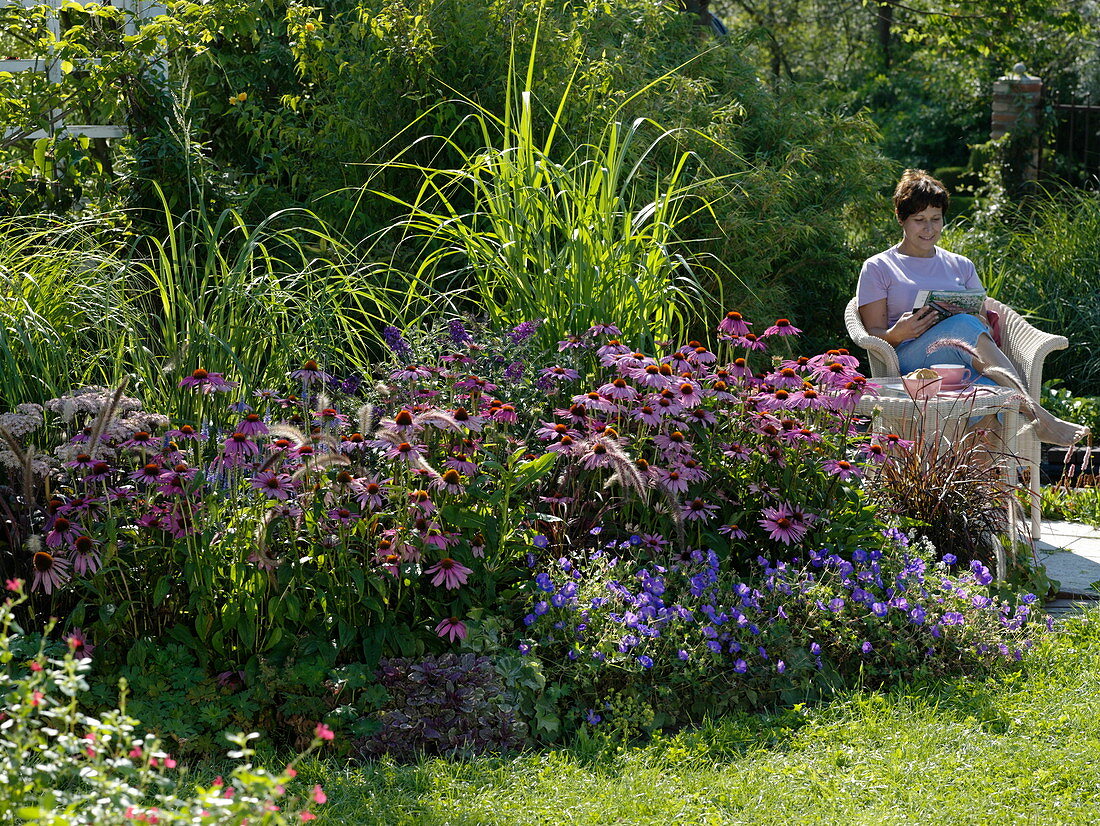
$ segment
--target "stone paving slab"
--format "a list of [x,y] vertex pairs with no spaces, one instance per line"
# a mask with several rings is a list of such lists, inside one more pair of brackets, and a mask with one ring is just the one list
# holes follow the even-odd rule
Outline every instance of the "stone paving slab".
[[1048,574],[1051,578],[1060,582],[1060,596],[1075,597],[1087,596],[1100,597],[1100,592],[1092,583],[1100,583],[1100,532],[1088,526],[1062,522],[1042,522],[1042,537],[1036,544],[1036,550],[1039,560],[1046,566]]

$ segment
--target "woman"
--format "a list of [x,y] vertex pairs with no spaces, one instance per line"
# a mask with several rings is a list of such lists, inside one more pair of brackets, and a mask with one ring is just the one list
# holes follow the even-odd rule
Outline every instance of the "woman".
[[[900,243],[864,261],[858,282],[857,295],[860,315],[867,331],[896,347],[902,374],[936,363],[958,363],[980,374],[977,383],[1023,386],[1011,362],[993,341],[984,311],[978,316],[967,314],[954,305],[940,305],[953,314],[945,318],[931,305],[912,311],[917,292],[922,289],[957,290],[982,287],[972,261],[938,247],[949,203],[949,194],[943,184],[922,170],[906,170],[892,197],[896,216],[904,235]],[[1037,405],[1033,411],[1025,407],[1024,413],[1034,418],[1037,435],[1042,442],[1070,446],[1089,434],[1088,428],[1057,418]],[[934,343],[948,339],[966,342],[967,348],[945,346],[931,349]]]

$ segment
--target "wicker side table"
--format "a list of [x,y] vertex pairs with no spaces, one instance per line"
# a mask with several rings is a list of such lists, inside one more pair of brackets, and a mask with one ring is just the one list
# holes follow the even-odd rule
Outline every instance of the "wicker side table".
[[[871,418],[872,434],[895,433],[909,440],[923,441],[938,437],[941,448],[947,448],[961,438],[970,420],[991,415],[999,415],[999,420],[989,429],[1000,451],[992,454],[999,457],[999,464],[1005,483],[1011,487],[1018,485],[1017,434],[1020,428],[1020,397],[1016,390],[999,386],[974,385],[961,391],[945,391],[927,400],[915,400],[905,390],[900,377],[885,377],[872,380],[881,386],[877,396],[865,396],[856,404],[856,413]],[[1009,542],[1013,543],[1017,534],[1017,510],[1012,502],[1007,515]],[[997,546],[997,578],[1003,580],[1007,574],[1007,563],[1003,547]]]

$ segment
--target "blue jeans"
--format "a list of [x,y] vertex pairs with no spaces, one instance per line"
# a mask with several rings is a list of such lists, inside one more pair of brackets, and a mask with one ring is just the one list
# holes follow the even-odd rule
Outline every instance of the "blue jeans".
[[936,342],[946,339],[954,339],[966,343],[971,349],[976,349],[978,339],[982,333],[989,334],[989,329],[979,317],[968,314],[957,314],[943,320],[918,337],[904,342],[896,348],[898,354],[901,376],[923,367],[929,367],[934,364],[963,364],[975,374],[974,383],[990,385],[997,384],[993,380],[981,375],[973,368],[973,354],[954,346],[945,346],[929,352],[929,347]]

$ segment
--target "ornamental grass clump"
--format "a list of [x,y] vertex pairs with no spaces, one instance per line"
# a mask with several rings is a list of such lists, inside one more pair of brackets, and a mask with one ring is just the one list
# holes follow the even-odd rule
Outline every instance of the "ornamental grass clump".
[[1034,595],[1024,595],[1015,607],[990,596],[991,573],[979,562],[961,566],[949,553],[934,561],[928,544],[909,545],[906,536],[890,528],[876,544],[841,552],[811,548],[796,557],[758,557],[749,576],[741,580],[727,572],[713,549],[661,554],[647,565],[635,561],[643,539],[607,543],[556,561],[536,574],[521,652],[537,655],[549,680],[566,689],[559,694],[560,725],[567,731],[583,725],[628,736],[696,721],[733,710],[801,701],[845,685],[876,687],[927,676],[991,673],[1022,659],[1042,625],[1033,614]]

